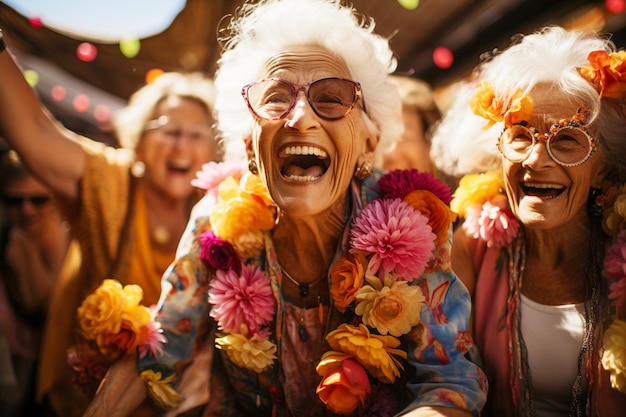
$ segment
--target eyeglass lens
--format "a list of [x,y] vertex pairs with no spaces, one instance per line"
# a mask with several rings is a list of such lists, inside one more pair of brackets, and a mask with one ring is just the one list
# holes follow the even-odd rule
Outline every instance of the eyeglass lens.
[[[295,104],[298,91],[307,86],[299,86],[283,80],[275,79],[267,79],[245,86],[243,92],[250,109],[258,116],[265,119],[272,120],[284,118],[291,110]],[[343,118],[354,106],[359,97],[357,92],[360,87],[358,83],[349,80],[338,78],[325,78],[311,82],[306,93],[309,103],[316,114],[323,118],[331,120]]]
[[41,206],[45,204],[49,201],[50,197],[46,195],[24,196],[10,195],[3,195],[1,198],[4,205],[8,207],[22,207],[27,200],[32,206]]
[[[547,150],[549,154],[554,161],[561,165],[568,166],[572,166],[580,164],[586,161],[593,151],[592,141],[586,132],[578,128],[562,127],[546,141]],[[535,144],[538,140],[530,129],[524,126],[518,125],[514,125],[504,131],[500,139],[500,149],[503,155],[512,162],[521,162],[527,159],[533,149]]]

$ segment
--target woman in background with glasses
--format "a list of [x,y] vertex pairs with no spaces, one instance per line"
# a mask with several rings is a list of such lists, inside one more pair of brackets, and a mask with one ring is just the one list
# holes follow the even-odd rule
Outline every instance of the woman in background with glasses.
[[[177,259],[163,277],[163,295],[157,317],[166,340],[162,351],[139,359],[139,369],[114,366],[86,415],[127,415],[147,393],[174,416],[199,405],[205,416],[449,415],[478,415],[485,397],[486,383],[480,370],[464,357],[472,343],[466,332],[470,301],[466,290],[449,267],[449,236],[453,216],[447,205],[450,190],[430,174],[399,170],[387,176],[371,169],[380,156],[377,149],[402,135],[401,100],[387,76],[397,65],[386,39],[373,33],[373,24],[336,0],[247,2],[231,22],[216,76],[218,125],[227,142],[248,152],[248,172],[216,171],[204,177],[207,196],[199,205],[181,242]],[[187,365],[196,377],[179,377]]]
[[[625,52],[616,52],[608,37],[551,27],[523,37],[522,41],[499,53],[479,68],[476,93],[469,103],[474,113],[485,118],[485,127],[500,126],[491,143],[500,154],[501,169],[463,177],[450,207],[466,219],[455,234],[452,256],[453,269],[465,283],[473,297],[473,333],[490,386],[485,416],[623,416],[626,399],[625,369],[626,329],[624,302],[624,241],[624,182],[626,178],[626,126],[624,108]],[[478,142],[462,157],[470,161],[484,159]],[[455,141],[472,141],[472,136],[449,137],[449,148],[454,155]]]
[[142,289],[142,305],[149,306],[155,304],[160,296],[160,277],[174,257],[177,243],[187,223],[191,209],[201,196],[200,190],[194,188],[190,183],[203,164],[220,158],[213,126],[214,87],[212,81],[199,74],[165,73],[136,92],[131,98],[127,107],[114,117],[114,124],[121,148],[114,148],[79,136],[57,123],[42,106],[8,52],[2,51],[0,55],[0,131],[34,175],[52,191],[59,202],[80,245],[80,256],[69,260],[57,285],[50,309],[48,325],[44,337],[38,385],[38,399],[49,406],[53,414],[65,417],[82,415],[92,393],[74,384],[75,372],[67,365],[68,349],[76,345],[80,334],[76,314],[83,300],[106,279],[116,280],[124,285],[137,283]]
[[27,415],[41,415],[35,401],[36,372],[44,323],[47,315],[52,292],[60,272],[70,242],[69,229],[62,219],[58,208],[51,199],[51,194],[23,165],[15,152],[4,149],[0,155],[0,358],[0,406],[7,417],[19,417]]

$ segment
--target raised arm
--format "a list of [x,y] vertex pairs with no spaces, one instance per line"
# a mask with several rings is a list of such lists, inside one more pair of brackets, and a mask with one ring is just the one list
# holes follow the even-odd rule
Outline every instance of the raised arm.
[[[28,168],[45,184],[55,192],[68,199],[76,199],[78,194],[78,182],[83,175],[85,163],[85,153],[79,144],[71,139],[76,136],[56,121],[42,105],[34,91],[24,78],[21,71],[7,49],[0,51],[0,134],[20,156]],[[0,50],[4,42],[0,37]]]

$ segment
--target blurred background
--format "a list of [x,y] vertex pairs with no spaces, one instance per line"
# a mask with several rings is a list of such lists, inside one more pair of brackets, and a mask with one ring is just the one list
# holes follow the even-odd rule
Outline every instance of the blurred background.
[[[0,28],[4,29],[4,37],[30,84],[37,90],[45,104],[60,121],[73,130],[114,145],[115,140],[109,130],[110,115],[125,104],[131,93],[163,71],[201,71],[212,75],[219,52],[218,31],[228,23],[224,17],[235,12],[242,0],[108,0],[97,2],[81,0],[0,0]],[[506,47],[515,34],[531,32],[548,24],[589,29],[610,34],[618,47],[626,49],[626,25],[625,0],[352,0],[353,4],[359,12],[374,19],[377,33],[390,39],[399,63],[398,72],[423,79],[434,87],[438,104],[445,110],[456,82],[467,77],[483,53]]]

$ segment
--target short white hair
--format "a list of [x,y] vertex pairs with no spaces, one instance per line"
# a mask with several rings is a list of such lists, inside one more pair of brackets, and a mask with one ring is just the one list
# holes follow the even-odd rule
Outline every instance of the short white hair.
[[241,94],[242,87],[262,77],[264,66],[268,60],[290,47],[298,45],[316,45],[324,47],[342,59],[347,66],[351,78],[361,84],[367,115],[374,123],[369,122],[369,129],[380,134],[379,149],[387,147],[389,142],[396,140],[402,135],[401,101],[397,90],[386,77],[396,69],[397,62],[387,39],[374,33],[374,21],[360,16],[351,6],[343,6],[339,0],[262,0],[258,2],[246,2],[220,36],[223,48],[215,78],[215,83],[218,93],[216,104],[218,127],[226,143],[227,153],[240,152],[243,147],[243,139],[251,134],[253,119]]

